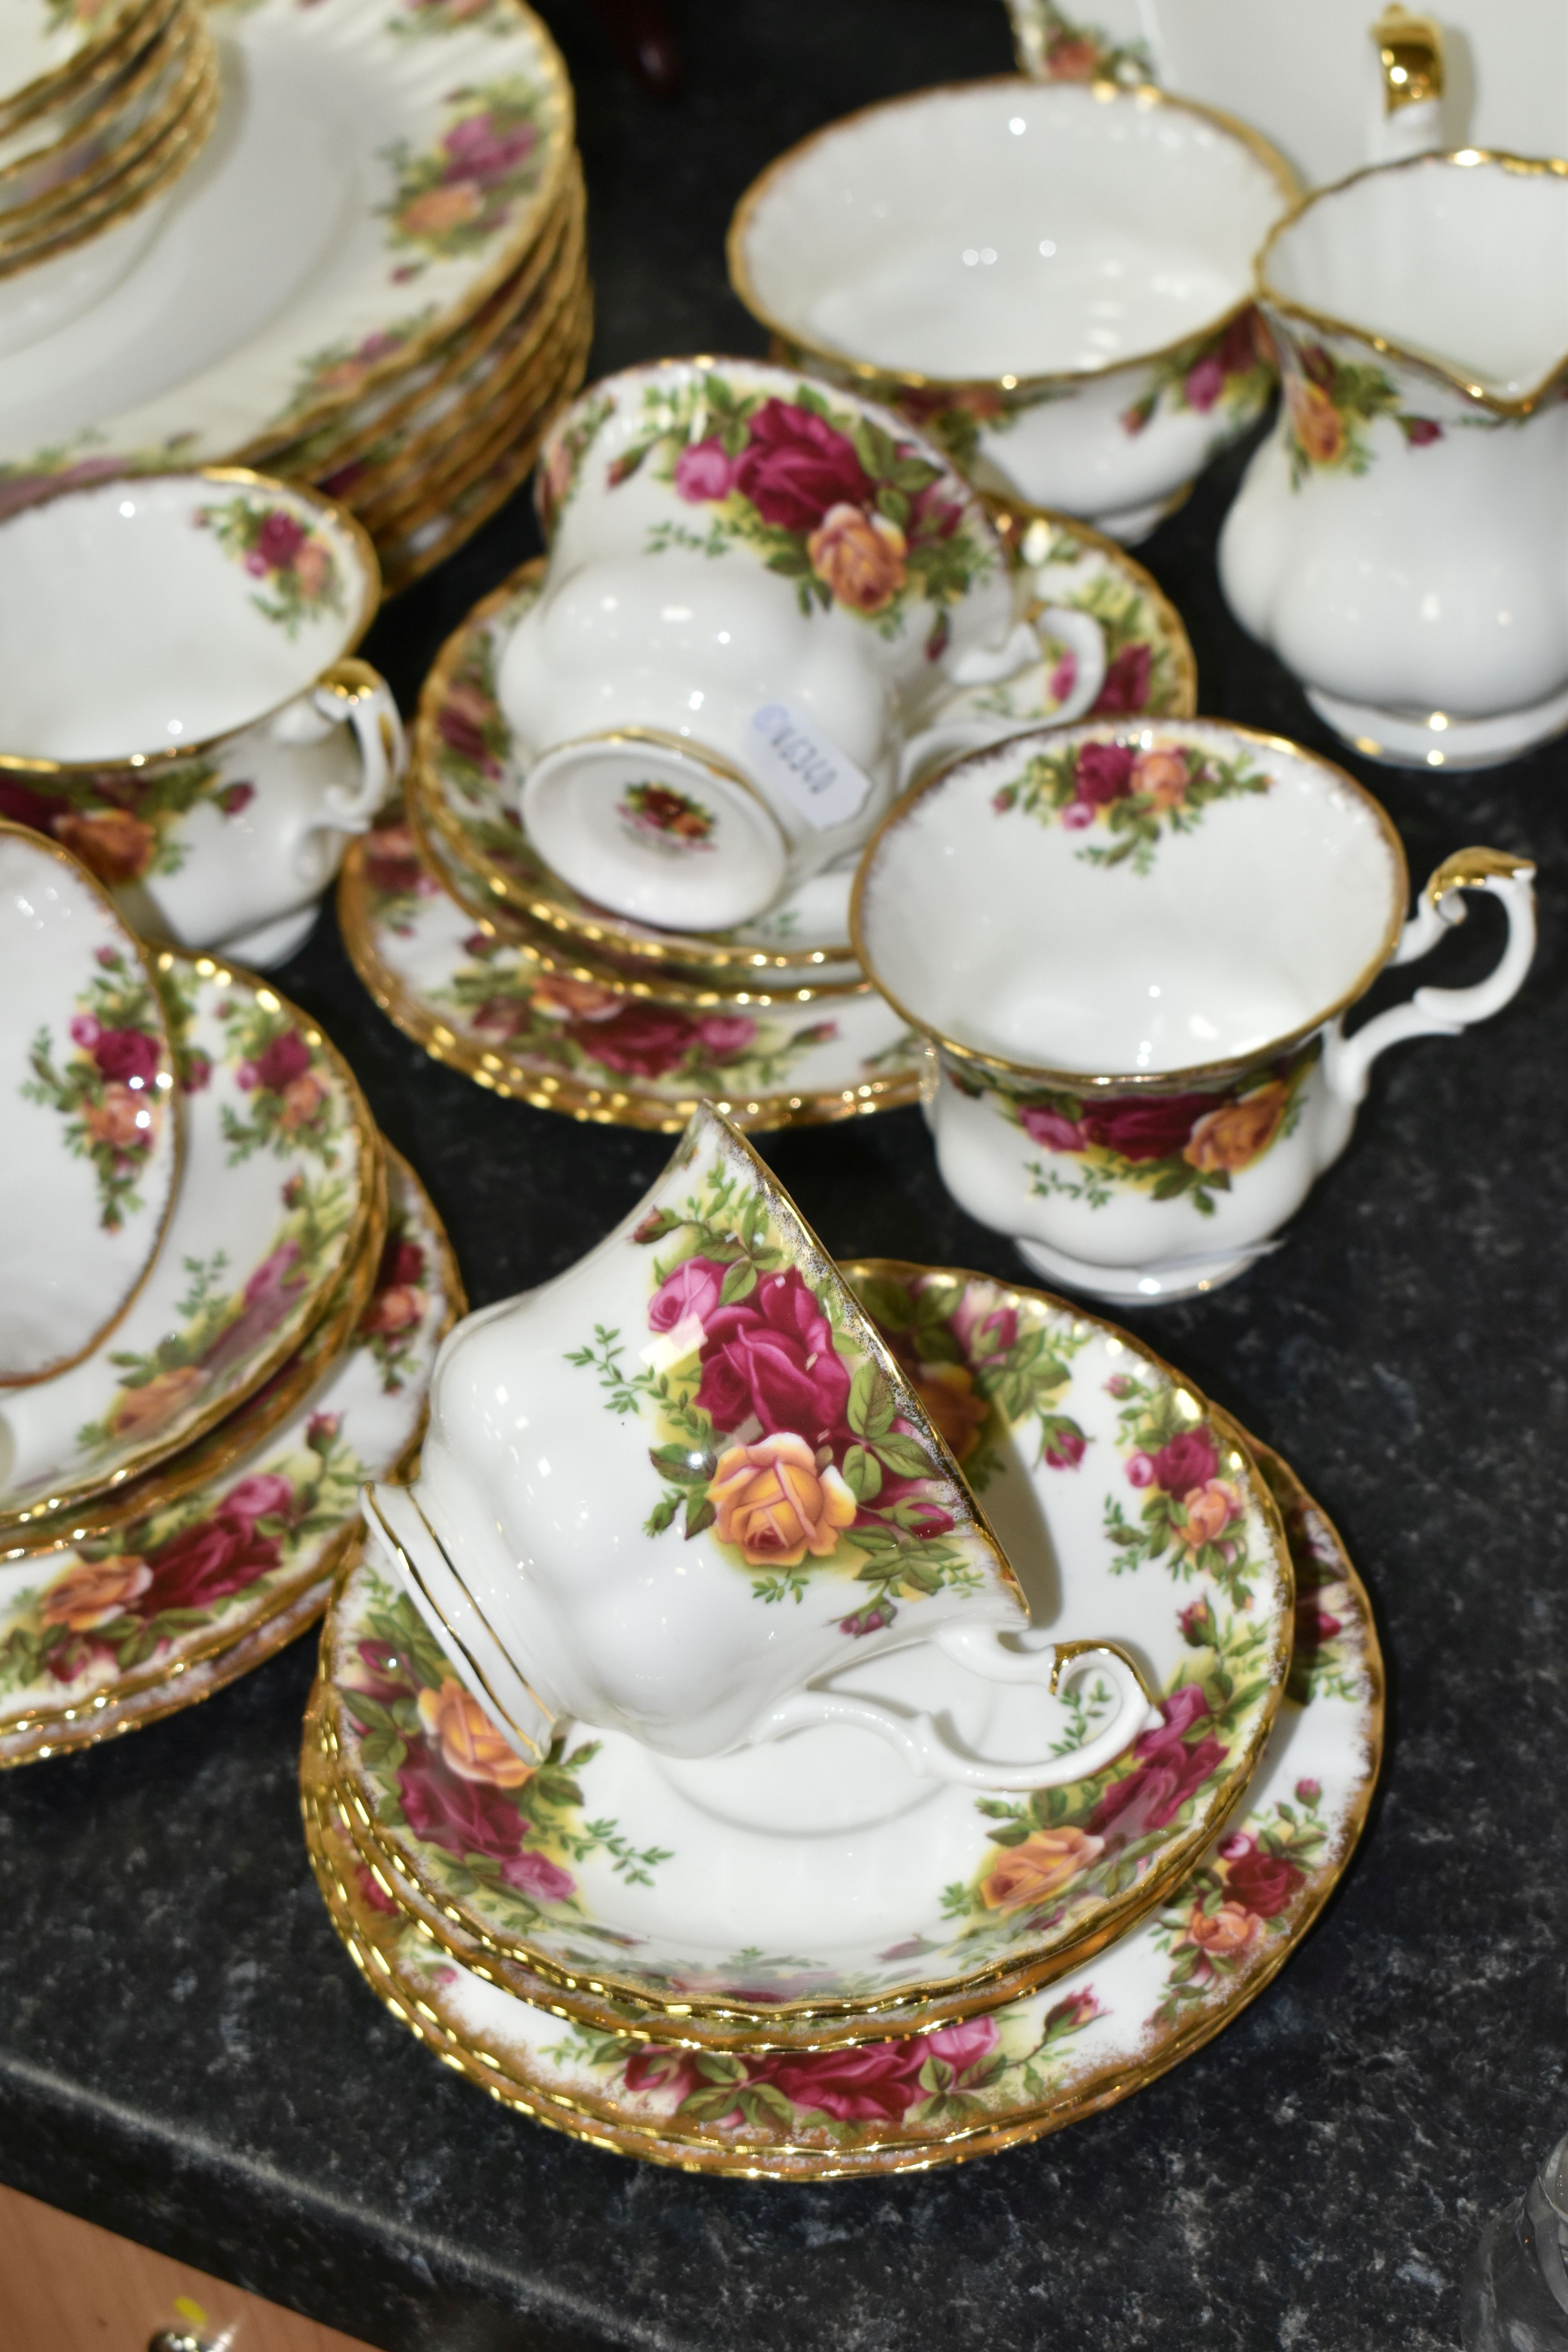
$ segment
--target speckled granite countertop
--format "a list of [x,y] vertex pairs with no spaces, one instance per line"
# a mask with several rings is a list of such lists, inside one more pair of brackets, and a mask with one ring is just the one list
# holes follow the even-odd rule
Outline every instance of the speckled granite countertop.
[[[1373,1591],[1391,1666],[1391,1749],[1367,1839],[1335,1901],[1274,1987],[1217,2042],[1125,2105],[1036,2146],[962,2168],[876,2184],[791,2189],[660,2173],[574,2145],[506,2114],[438,2066],[365,1993],[330,1928],[306,1865],[295,1801],[296,1748],[314,1645],[307,1639],[209,1705],[100,1752],[0,1780],[0,2179],[397,2352],[557,2352],[623,2345],[680,2352],[952,2352],[1287,2347],[1293,2352],[1433,2352],[1458,2343],[1458,2279],[1476,2229],[1568,2121],[1563,1992],[1568,1832],[1561,1774],[1568,1685],[1568,1121],[1555,1105],[1564,1058],[1568,757],[1562,747],[1470,781],[1367,773],[1403,831],[1415,874],[1469,841],[1534,852],[1543,866],[1542,953],[1522,1002],[1468,1040],[1416,1044],[1381,1062],[1353,1149],[1313,1195],[1285,1251],[1210,1301],[1143,1315],[1140,1328],[1290,1459],[1337,1518]],[[686,98],[660,111],[630,90],[580,0],[552,0],[580,95],[602,320],[596,370],[668,351],[760,347],[724,284],[721,234],[734,197],[766,157],[819,121],[897,89],[1007,68],[1005,15],[992,0],[675,0],[692,69]],[[663,1163],[665,1143],[501,1104],[426,1060],[371,1007],[326,921],[281,979],[350,1054],[388,1134],[419,1166],[448,1223],[477,1305],[538,1281],[593,1244]],[[1016,1272],[1007,1249],[946,1201],[915,1113],[773,1142],[767,1152],[831,1247]],[[1230,464],[1142,552],[1188,618],[1205,708],[1333,748],[1286,677],[1228,623],[1213,578],[1213,537],[1239,467]],[[408,701],[446,630],[536,542],[521,505],[381,622],[371,646]],[[1456,980],[1497,950],[1486,907],[1443,954]]]

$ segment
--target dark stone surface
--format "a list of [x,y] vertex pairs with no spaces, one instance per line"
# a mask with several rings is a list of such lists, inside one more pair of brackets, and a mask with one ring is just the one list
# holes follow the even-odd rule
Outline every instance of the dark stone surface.
[[[1313,1195],[1285,1251],[1211,1300],[1143,1316],[1153,1341],[1288,1455],[1337,1517],[1373,1590],[1390,1658],[1392,1742],[1369,1837],[1335,1902],[1274,1988],[1218,2042],[1125,2105],[1030,2148],[921,2179],[795,2189],[662,2173],[581,2147],[506,2115],[433,2062],[367,1995],[337,1944],[310,1880],[296,1818],[294,1763],[312,1647],[306,1641],[205,1706],[99,1754],[28,1768],[0,1781],[0,2178],[398,2352],[576,2352],[576,2347],[984,2352],[1452,2347],[1467,2248],[1565,2121],[1563,1980],[1568,1820],[1563,1794],[1568,1531],[1568,1164],[1553,1089],[1563,1053],[1564,753],[1468,780],[1367,772],[1405,835],[1415,876],[1467,841],[1531,849],[1542,863],[1543,949],[1523,1000],[1490,1029],[1406,1047],[1381,1063],[1354,1146]],[[602,316],[599,365],[697,346],[759,347],[724,284],[721,236],[731,199],[768,155],[815,123],[885,91],[1005,67],[1003,11],[983,0],[687,0],[688,94],[664,112],[637,96],[579,0],[552,0],[582,101]],[[358,990],[328,919],[281,980],[350,1054],[388,1132],[422,1170],[448,1221],[477,1304],[562,1268],[597,1239],[663,1162],[663,1143],[497,1103],[402,1040]],[[910,1112],[773,1143],[768,1153],[830,1245],[1016,1272],[1003,1242],[969,1223],[942,1194],[918,1117]],[[1144,551],[1193,630],[1205,707],[1333,749],[1281,670],[1240,637],[1218,601],[1211,550],[1240,461],[1226,466]],[[521,506],[380,624],[373,647],[409,701],[442,635],[534,541]],[[1500,939],[1488,907],[1442,952],[1444,980],[1485,966]]]

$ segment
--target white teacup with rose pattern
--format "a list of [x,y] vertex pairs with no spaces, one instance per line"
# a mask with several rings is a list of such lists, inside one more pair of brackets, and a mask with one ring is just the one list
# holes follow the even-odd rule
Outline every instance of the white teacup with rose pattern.
[[[595,1252],[542,1289],[471,1317],[448,1338],[436,1369],[421,1471],[414,1486],[366,1489],[370,1538],[483,1705],[524,1757],[538,1758],[563,1717],[624,1731],[667,1757],[716,1756],[826,1722],[858,1725],[890,1745],[913,1774],[976,1787],[1037,1787],[1078,1780],[1123,1750],[1148,1722],[1150,1701],[1131,1660],[1112,1643],[1050,1642],[1031,1629],[1018,1583],[916,1392],[837,1270],[754,1152],[710,1104],[700,1107],[661,1181]],[[834,1687],[835,1678],[887,1652],[916,1649],[931,1667],[916,1705]],[[1035,1699],[1030,1755],[996,1758],[984,1736],[1022,1685]],[[1090,1738],[1076,1744],[1068,1695],[1084,1674],[1104,1686]]]
[[[789,888],[859,846],[896,790],[907,739],[955,686],[992,682],[1040,659],[1037,633],[1016,623],[1005,553],[982,505],[935,449],[890,413],[755,361],[673,360],[628,371],[592,387],[557,425],[543,459],[539,499],[552,544],[543,593],[515,630],[500,664],[499,697],[530,762],[520,813],[542,856],[576,888],[618,912],[666,928],[713,931],[755,918]],[[1079,698],[1087,709],[1096,689],[1091,649],[1084,647]]]
[[0,814],[61,841],[111,888],[127,918],[142,934],[259,963],[279,961],[304,937],[349,836],[367,828],[402,768],[402,731],[389,689],[371,667],[351,656],[379,604],[380,574],[372,543],[350,514],[312,490],[230,467],[94,482],[49,495],[0,520]]
[[[943,1182],[970,1214],[1015,1238],[1028,1264],[1058,1281],[1105,1298],[1131,1302],[1190,1296],[1233,1278],[1262,1253],[1348,1141],[1373,1062],[1391,1044],[1424,1034],[1451,1035],[1502,1009],[1524,982],[1535,940],[1531,863],[1488,849],[1460,850],[1437,867],[1409,921],[1404,849],[1383,808],[1346,773],[1298,746],[1216,720],[1161,720],[1043,731],[964,759],[904,797],[868,846],[857,881],[851,928],[868,976],[931,1043],[927,1109]],[[1468,989],[1426,988],[1345,1036],[1344,1015],[1386,965],[1423,957],[1464,914],[1467,889],[1493,894],[1507,912],[1508,941],[1490,977]]]

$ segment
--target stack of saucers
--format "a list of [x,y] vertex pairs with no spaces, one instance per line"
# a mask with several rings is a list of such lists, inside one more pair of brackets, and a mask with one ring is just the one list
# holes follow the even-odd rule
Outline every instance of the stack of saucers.
[[307,1843],[335,1927],[374,1993],[446,2063],[518,2111],[602,2147],[690,2169],[801,2179],[927,2168],[1031,2139],[1129,2094],[1223,2028],[1288,1958],[1346,1866],[1380,1760],[1383,1677],[1365,1594],[1334,1530],[1288,1469],[1131,1337],[1048,1297],[966,1273],[879,1261],[836,1269],[736,1130],[702,1112],[659,1185],[597,1253],[552,1286],[462,1327],[444,1355],[419,1482],[373,1490],[369,1556],[344,1564],[329,1614],[300,1765]]
[[[60,478],[241,459],[332,488],[374,536],[389,587],[402,586],[449,552],[522,480],[549,417],[582,380],[592,322],[571,89],[554,43],[519,0],[177,0],[215,37],[222,83],[216,137],[139,248],[71,310],[39,303],[7,346],[1,293],[0,503],[18,503]],[[162,25],[168,7],[156,0],[132,13]]]
[[[850,946],[847,911],[853,861],[805,881],[756,919],[721,934],[665,930],[611,910],[550,871],[519,814],[527,758],[498,691],[498,671],[519,622],[538,604],[545,566],[533,562],[477,606],[442,649],[421,695],[405,803],[350,852],[340,884],[339,919],[358,971],[383,1010],[427,1050],[496,1092],[588,1119],[675,1131],[706,1096],[750,1130],[857,1117],[913,1100],[922,1048],[866,979]],[[1195,666],[1180,619],[1146,572],[1092,530],[1016,504],[990,501],[989,516],[1012,570],[1015,614],[1037,629],[1041,656],[1025,675],[984,689],[956,688],[942,716],[961,742],[976,723],[1005,731],[1080,709],[1176,716],[1195,709]]]
[[465,1302],[438,1219],[410,1169],[383,1146],[350,1071],[309,1017],[244,971],[205,957],[143,950],[85,867],[36,834],[3,824],[0,845],[0,1080],[8,1107],[0,1294],[0,1765],[67,1752],[194,1703],[272,1653],[316,1614],[358,1526],[358,1486],[409,1462],[421,1434],[428,1375],[439,1339]]
[[199,155],[216,121],[219,87],[216,54],[199,0],[101,0],[98,5],[12,9],[0,40],[0,355],[31,340],[40,322],[59,323],[91,305],[150,243],[176,183]]

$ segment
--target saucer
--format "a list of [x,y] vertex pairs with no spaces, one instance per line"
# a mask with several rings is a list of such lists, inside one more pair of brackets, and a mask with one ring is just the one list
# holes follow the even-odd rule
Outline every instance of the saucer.
[[57,1513],[34,1516],[25,1525],[0,1531],[0,1566],[100,1540],[209,1481],[252,1452],[269,1433],[284,1422],[344,1353],[396,1246],[396,1234],[389,1223],[387,1162],[396,1157],[382,1139],[361,1244],[301,1344],[279,1370],[204,1436],[103,1493],[92,1495]]
[[0,822],[0,1004],[5,1006],[5,1220],[0,1259],[0,1389],[51,1379],[100,1346],[130,1309],[151,1271],[179,1191],[183,1142],[171,1041],[149,961],[102,889],[73,857],[28,831]]
[[[543,26],[519,0],[494,0],[479,17],[387,0],[225,0],[210,12],[224,59],[224,100],[210,151],[181,190],[153,245],[91,312],[6,361],[0,405],[0,482],[37,486],[85,465],[100,471],[230,459],[294,439],[449,337],[521,263],[558,200],[572,155],[573,104],[564,68]],[[375,352],[344,388],[342,365],[374,340]]]
[[376,1996],[447,2064],[517,2111],[603,2147],[686,2168],[798,2180],[879,2174],[966,2160],[1037,2137],[1120,2101],[1211,2040],[1267,1986],[1310,1927],[1348,1864],[1365,1819],[1381,1758],[1384,1708],[1381,1654],[1365,1592],[1332,1527],[1279,1456],[1255,1449],[1283,1511],[1302,1590],[1314,1595],[1310,1643],[1300,1639],[1289,1690],[1237,1816],[1161,1906],[1069,1977],[979,2018],[855,2050],[754,2053],[655,2047],[562,2023],[436,1947],[359,1859],[321,1778],[310,1710],[300,1773],[307,1846],[336,1929]]
[[13,1528],[122,1482],[204,1433],[276,1371],[304,1339],[359,1245],[371,1202],[377,1143],[369,1114],[347,1066],[308,1017],[260,982],[206,958],[160,950],[153,967],[174,1038],[185,1128],[185,1162],[174,1212],[151,1276],[108,1342],[49,1382],[0,1394],[0,1447],[6,1456],[0,1491],[0,1528]]
[[467,1305],[444,1231],[419,1181],[401,1158],[389,1153],[390,1223],[374,1291],[345,1350],[323,1371],[285,1424],[173,1503],[153,1497],[139,1518],[79,1548],[0,1568],[0,1762],[67,1750],[184,1701],[184,1679],[288,1612],[296,1631],[303,1595],[321,1607],[331,1575],[359,1532],[358,1493],[362,1482],[407,1470],[424,1429],[427,1381],[440,1339]]
[[[1051,1299],[974,1276],[876,1262],[847,1269],[979,1496],[1029,1595],[1033,1621],[1059,1640],[1118,1640],[1134,1654],[1166,1720],[1090,1780],[1016,1800],[916,1780],[865,1734],[837,1724],[715,1760],[666,1759],[618,1732],[570,1737],[532,1780],[468,1699],[411,1604],[363,1563],[341,1588],[323,1643],[322,1735],[368,1850],[443,1940],[449,1927],[549,1981],[572,2015],[613,2029],[628,2009],[703,2043],[773,2045],[798,2027],[814,2043],[866,2037],[868,2021],[916,2002],[928,2019],[964,2015],[1058,1975],[1117,1934],[1187,1870],[1240,1798],[1271,1723],[1289,1664],[1293,1585],[1275,1507],[1229,1424],[1136,1340]],[[921,1654],[905,1650],[847,1670],[877,1694]],[[1185,1480],[1185,1523],[1202,1541],[1176,1533],[1175,1486]]]
[[923,1050],[902,1020],[873,992],[835,998],[823,1008],[725,1002],[706,1012],[677,1001],[647,1001],[626,990],[541,971],[532,952],[461,907],[421,862],[412,833],[395,814],[349,848],[339,881],[337,905],[342,935],[359,976],[382,1010],[436,1058],[458,1068],[492,1091],[586,1119],[670,1131],[680,1129],[704,1097],[749,1130],[818,1123],[912,1104],[919,1095]]

